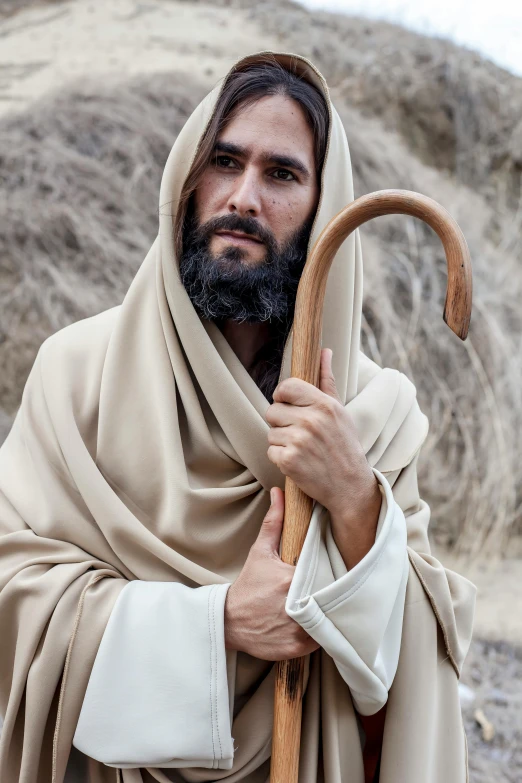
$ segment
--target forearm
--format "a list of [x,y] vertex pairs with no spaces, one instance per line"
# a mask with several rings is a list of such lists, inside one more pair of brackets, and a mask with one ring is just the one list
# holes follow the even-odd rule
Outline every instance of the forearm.
[[375,542],[377,524],[382,502],[382,496],[379,483],[373,473],[368,481],[352,491],[349,501],[333,503],[330,512],[333,537],[348,571],[364,558]]

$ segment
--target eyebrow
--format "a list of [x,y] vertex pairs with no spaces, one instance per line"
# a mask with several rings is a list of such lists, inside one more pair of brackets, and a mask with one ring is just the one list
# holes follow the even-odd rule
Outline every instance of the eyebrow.
[[[304,163],[297,158],[287,155],[283,155],[273,152],[269,152],[262,155],[261,159],[266,163],[272,163],[285,168],[291,168],[300,173],[303,177],[307,178],[311,177],[311,173]],[[240,157],[247,157],[249,149],[232,142],[219,141],[215,143],[214,152],[219,152],[234,155]]]

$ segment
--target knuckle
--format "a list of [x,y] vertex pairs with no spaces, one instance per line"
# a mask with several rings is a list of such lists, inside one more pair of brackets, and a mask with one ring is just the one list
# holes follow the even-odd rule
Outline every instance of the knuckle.
[[337,404],[335,400],[331,397],[324,395],[320,400],[318,404],[318,408],[326,415],[331,416],[335,413],[336,404]]
[[276,448],[273,444],[271,445],[270,445],[267,451],[267,455],[269,460],[274,463],[274,464],[279,465],[280,460],[277,459],[277,457],[278,453]]
[[303,430],[309,433],[312,432],[316,425],[317,419],[317,415],[312,408],[307,414],[301,421],[301,426]]
[[287,449],[288,451],[287,458],[290,462],[291,464],[295,464],[299,457],[300,456],[298,450],[295,446],[296,445],[292,445]]
[[272,507],[270,507],[270,508],[265,515],[264,519],[263,520],[263,524],[268,525],[272,524],[276,521],[278,516],[276,510]]
[[316,413],[311,412],[304,422],[304,428],[306,432],[308,437],[317,435],[321,428],[321,417]]
[[292,436],[292,443],[295,448],[301,448],[305,447],[308,439],[308,434],[305,430],[301,428],[297,428]]
[[290,379],[285,379],[279,383],[276,389],[278,399],[279,397],[283,397],[286,395],[289,385]]
[[284,451],[279,460],[279,465],[283,472],[291,470],[294,463],[295,455],[294,450],[287,446]]
[[312,422],[311,426],[303,429],[303,444],[309,449],[314,442],[320,429],[319,423],[316,417],[312,417]]
[[293,395],[298,392],[301,387],[302,383],[301,379],[293,378],[287,378],[280,383],[277,388],[278,392],[278,396],[285,398]]

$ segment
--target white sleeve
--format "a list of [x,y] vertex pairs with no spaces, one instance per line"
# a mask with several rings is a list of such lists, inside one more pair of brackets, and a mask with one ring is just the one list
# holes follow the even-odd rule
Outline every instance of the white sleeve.
[[350,688],[356,708],[363,715],[372,715],[384,706],[398,666],[408,569],[406,521],[403,512],[394,499],[389,483],[379,471],[373,469],[380,484],[383,496],[374,545],[361,561],[348,571],[333,538],[327,511],[319,504],[315,505],[304,545],[296,567],[286,602],[286,612],[308,632],[333,659],[341,675]]
[[87,755],[112,767],[203,767],[213,769],[231,769],[233,761],[233,744],[226,654],[224,642],[224,605],[229,584],[190,588],[177,583],[138,581],[129,582],[120,593],[107,624],[92,670],[72,744]]

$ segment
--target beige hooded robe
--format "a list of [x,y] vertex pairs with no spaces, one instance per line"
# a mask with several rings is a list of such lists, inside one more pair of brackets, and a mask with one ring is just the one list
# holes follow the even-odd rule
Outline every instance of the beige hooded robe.
[[[269,404],[215,326],[199,320],[180,281],[173,241],[178,196],[219,93],[219,85],[195,110],[173,146],[162,177],[159,204],[159,233],[120,306],[62,330],[43,343],[26,385],[19,413],[0,454],[0,712],[5,718],[0,746],[1,783],[63,783],[75,729],[98,648],[119,593],[132,580],[175,582],[191,587],[229,583],[238,576],[268,507],[270,486],[284,486],[284,478],[268,459],[265,413]],[[418,495],[416,473],[419,451],[427,433],[427,421],[418,406],[413,385],[398,371],[379,368],[359,351],[362,292],[362,258],[359,237],[355,234],[342,247],[330,272],[324,313],[323,346],[332,348],[337,389],[349,407],[370,464],[385,476],[407,521],[409,568],[398,670],[389,693],[379,783],[464,783],[467,779],[467,753],[457,688],[458,677],[471,639],[475,587],[431,557],[427,534],[430,510]],[[325,650],[312,654],[303,705],[300,783],[364,783],[361,740],[350,689]],[[238,747],[231,769],[181,769],[179,780],[263,783],[268,780],[273,686],[272,664],[238,653],[236,681],[230,685],[238,705],[231,731]],[[311,246],[326,223],[354,197],[347,139],[320,73],[305,59],[277,53],[278,60],[318,86],[330,106],[329,141]],[[116,769],[88,758],[89,783],[166,783],[170,778],[159,768]],[[288,377],[292,340],[288,341],[281,377]],[[234,67],[257,60],[254,54]]]

